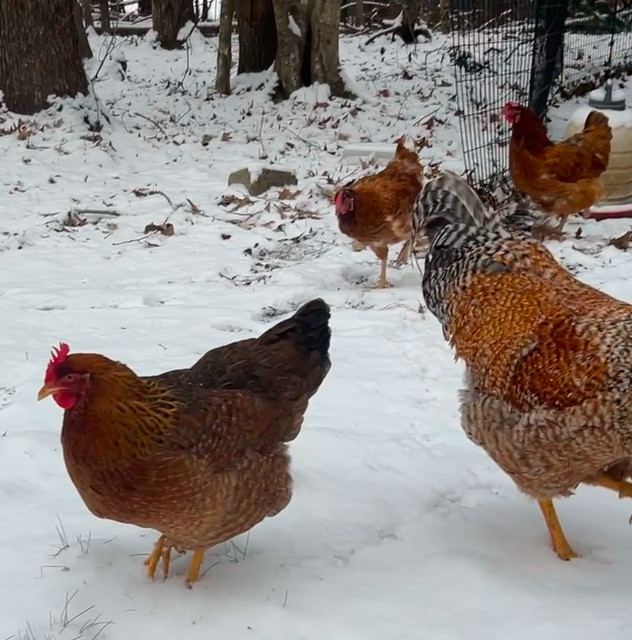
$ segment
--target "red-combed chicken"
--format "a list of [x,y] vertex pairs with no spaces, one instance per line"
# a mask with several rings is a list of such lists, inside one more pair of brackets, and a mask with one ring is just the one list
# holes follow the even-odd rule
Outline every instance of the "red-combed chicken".
[[329,371],[330,311],[324,300],[316,299],[303,306],[290,318],[275,325],[258,338],[240,341],[211,350],[190,368],[142,378],[125,365],[98,354],[82,353],[70,354],[66,344],[53,351],[38,400],[51,395],[64,412],[61,438],[66,466],[72,480],[90,511],[98,517],[158,530],[162,534],[147,562],[149,576],[153,578],[161,557],[165,578],[168,574],[171,549],[195,551],[186,580],[187,587],[198,579],[205,550],[243,533],[264,519],[282,512],[291,499],[292,482],[287,444],[299,434],[308,404]]
[[584,284],[560,266],[548,249],[530,235],[487,211],[473,190],[457,176],[447,172],[425,186],[414,212],[414,229],[426,232],[430,245],[425,262],[422,289],[428,308],[440,320],[445,337],[465,365],[465,383],[461,395],[461,424],[470,440],[483,447],[524,493],[538,501],[547,524],[555,553],[565,561],[577,556],[565,537],[554,510],[553,499],[571,495],[582,482],[618,491],[620,496],[632,497],[632,485],[628,482],[632,466],[632,306]]
[[411,248],[411,217],[412,207],[421,189],[422,168],[412,142],[403,137],[398,140],[395,156],[382,171],[374,175],[366,176],[339,190],[335,196],[335,211],[341,232],[357,241],[361,247],[369,246],[381,261],[380,275],[377,284],[378,289],[391,286],[386,279],[386,269],[390,245],[405,242],[396,261],[397,266],[407,263]]
[[531,197],[539,208],[560,218],[559,225],[550,231],[559,236],[568,215],[575,213],[587,214],[588,210],[604,194],[600,177],[607,168],[610,156],[612,133],[607,116],[597,111],[592,111],[588,115],[582,132],[556,144],[549,139],[544,125],[531,109],[509,101],[502,110],[504,118],[512,125],[509,156],[510,173],[516,188]]

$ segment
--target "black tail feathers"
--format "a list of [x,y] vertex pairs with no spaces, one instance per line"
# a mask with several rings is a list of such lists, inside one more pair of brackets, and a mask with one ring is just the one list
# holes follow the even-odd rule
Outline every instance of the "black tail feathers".
[[261,336],[260,340],[270,343],[283,339],[290,339],[300,348],[308,353],[317,352],[323,359],[327,359],[330,346],[331,332],[329,322],[331,315],[330,308],[324,300],[318,298],[308,302],[298,309],[293,316],[277,324]]

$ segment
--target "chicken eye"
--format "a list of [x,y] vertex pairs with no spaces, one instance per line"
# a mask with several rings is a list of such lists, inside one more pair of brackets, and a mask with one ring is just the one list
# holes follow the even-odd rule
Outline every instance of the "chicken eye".
[[72,373],[65,376],[64,375],[63,381],[66,382],[71,383],[76,381],[78,377],[77,374]]

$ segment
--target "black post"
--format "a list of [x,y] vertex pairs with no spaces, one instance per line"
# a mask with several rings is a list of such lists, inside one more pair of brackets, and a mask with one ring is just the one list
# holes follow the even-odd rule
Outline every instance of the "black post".
[[565,22],[568,14],[568,0],[538,0],[535,4],[535,33],[532,68],[529,96],[529,105],[540,117],[546,112],[550,89],[554,81],[561,71],[563,66],[563,50]]

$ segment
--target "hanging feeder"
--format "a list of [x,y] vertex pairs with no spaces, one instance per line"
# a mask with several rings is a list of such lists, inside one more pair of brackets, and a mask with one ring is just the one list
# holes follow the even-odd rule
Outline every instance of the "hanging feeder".
[[588,104],[578,108],[569,119],[564,138],[580,133],[583,129],[586,118],[591,111],[598,110],[608,117],[612,132],[611,152],[607,170],[600,176],[605,191],[603,197],[591,208],[587,217],[597,220],[632,217],[632,109],[626,108],[625,94],[621,91],[612,89],[612,80],[607,80],[604,87],[592,91],[589,95]]

